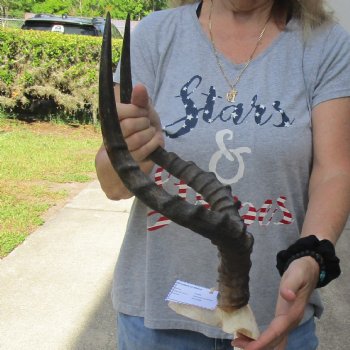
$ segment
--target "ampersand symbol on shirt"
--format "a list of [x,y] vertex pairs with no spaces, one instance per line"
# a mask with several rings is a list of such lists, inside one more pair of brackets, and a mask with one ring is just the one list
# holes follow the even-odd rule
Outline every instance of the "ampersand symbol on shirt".
[[[231,184],[236,183],[243,177],[244,173],[245,166],[243,158],[241,154],[244,153],[251,153],[251,149],[248,147],[239,147],[235,149],[227,149],[225,143],[225,138],[228,140],[233,140],[233,131],[228,129],[217,131],[216,136],[216,142],[218,146],[219,150],[213,154],[210,160],[209,165],[209,170],[215,173],[219,181],[225,184]],[[237,171],[234,177],[228,179],[220,176],[217,169],[219,160],[224,156],[228,161],[233,162],[238,162],[238,166],[234,167],[238,170]]]

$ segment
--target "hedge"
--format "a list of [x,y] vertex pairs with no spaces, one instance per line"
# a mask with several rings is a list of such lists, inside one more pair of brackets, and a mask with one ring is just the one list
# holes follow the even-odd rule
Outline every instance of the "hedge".
[[[68,120],[73,119],[82,122],[96,122],[98,109],[98,79],[99,61],[102,39],[98,37],[93,37],[78,35],[64,35],[57,33],[16,29],[0,29],[0,105],[3,110],[22,115],[33,115],[37,118],[44,118],[48,115],[57,114],[64,117]],[[116,65],[120,55],[121,40],[113,40],[113,63]]]

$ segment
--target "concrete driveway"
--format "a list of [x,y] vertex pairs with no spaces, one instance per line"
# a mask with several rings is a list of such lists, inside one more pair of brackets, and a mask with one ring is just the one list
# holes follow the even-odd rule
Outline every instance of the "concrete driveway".
[[110,293],[112,276],[128,217],[131,201],[112,202],[107,200],[96,181],[90,184],[53,217],[51,218],[19,247],[4,259],[0,261],[0,350],[22,350],[115,349],[114,315],[110,300]]

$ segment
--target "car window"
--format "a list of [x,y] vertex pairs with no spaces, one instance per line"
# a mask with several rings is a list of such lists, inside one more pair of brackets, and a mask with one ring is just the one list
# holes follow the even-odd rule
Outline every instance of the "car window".
[[52,25],[51,23],[39,22],[28,23],[26,22],[22,27],[22,29],[29,29],[38,30],[51,31]]
[[96,36],[97,34],[97,32],[95,28],[91,26],[77,26],[69,24],[64,24],[64,33],[67,34],[74,34]]
[[[27,29],[47,31],[57,32],[61,33],[70,34],[86,35],[95,36],[102,36],[104,29],[104,21],[95,21],[91,24],[75,23],[65,21],[61,21],[56,18],[55,19],[45,20],[27,20],[22,27],[22,29]],[[112,38],[121,40],[122,36],[117,28],[112,24],[111,28],[112,34]]]
[[39,30],[59,32],[67,34],[71,34],[88,35],[97,36],[97,31],[93,26],[83,25],[76,25],[68,23],[42,22],[37,21],[29,22],[28,20],[22,28],[23,29],[28,29]]

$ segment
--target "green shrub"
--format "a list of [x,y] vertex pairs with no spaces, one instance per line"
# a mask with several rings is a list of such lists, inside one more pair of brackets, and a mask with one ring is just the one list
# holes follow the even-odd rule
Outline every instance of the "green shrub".
[[[84,122],[88,120],[96,122],[98,107],[98,79],[99,61],[102,38],[76,35],[64,35],[56,33],[15,29],[0,29],[0,105],[3,110],[17,114],[36,116],[36,118],[51,114],[57,114]],[[113,40],[113,62],[115,67],[120,55],[121,40]]]

